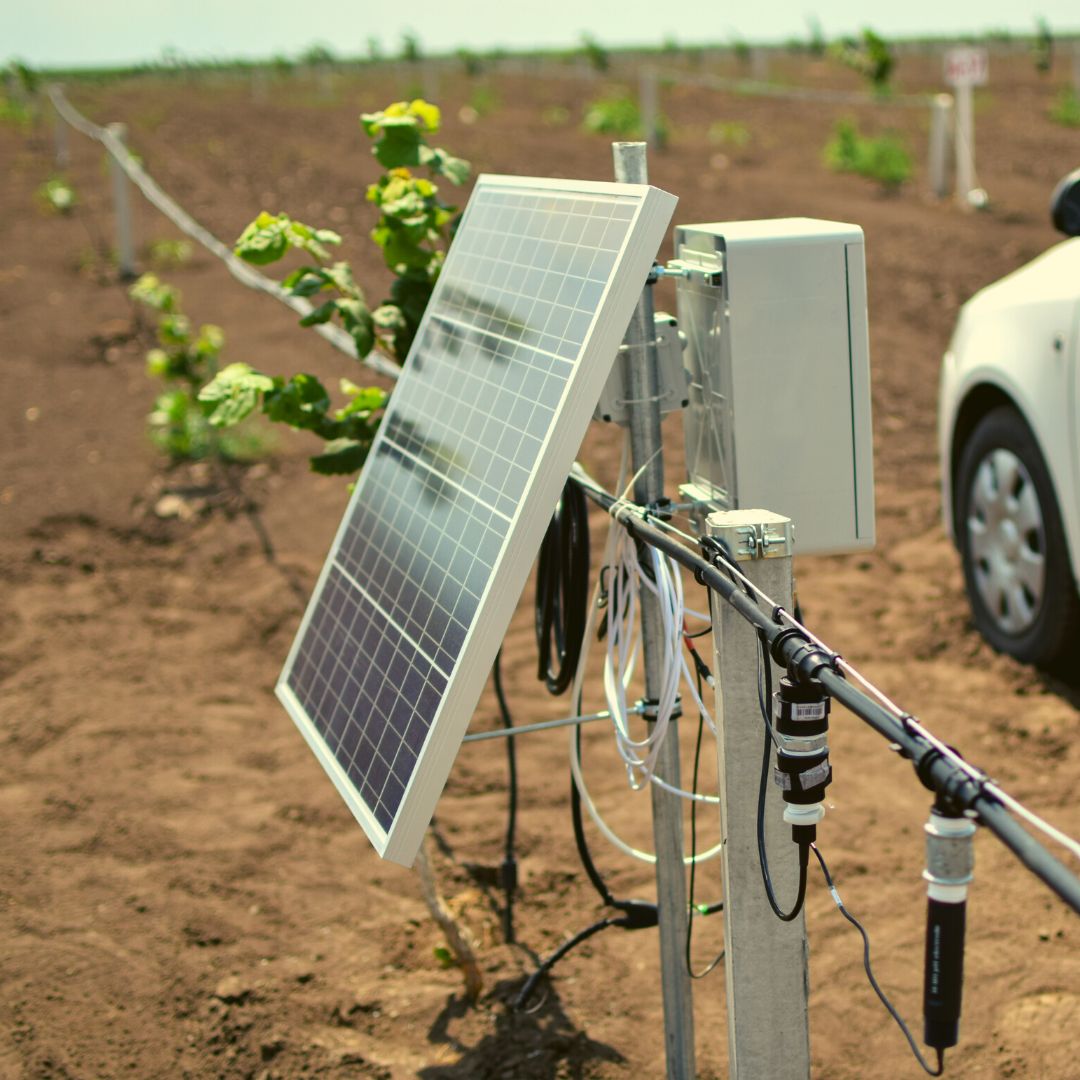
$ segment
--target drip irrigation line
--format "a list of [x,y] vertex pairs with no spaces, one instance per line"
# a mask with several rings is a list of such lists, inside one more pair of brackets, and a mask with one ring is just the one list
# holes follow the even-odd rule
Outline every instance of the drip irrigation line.
[[[233,277],[245,286],[273,297],[303,317],[315,310],[306,299],[293,295],[277,282],[258,272],[233,253],[231,249],[188,214],[161,188],[132,155],[130,151],[114,133],[93,123],[81,115],[71,104],[58,86],[52,85],[46,91],[50,101],[63,121],[84,135],[101,143],[144,197],[183,232],[223,262]],[[374,351],[363,357],[358,357],[354,340],[344,329],[329,323],[315,325],[313,329],[336,348],[388,378],[396,380],[401,372],[398,366]]]
[[[970,810],[1030,871],[1080,915],[1080,879],[1025,830],[1011,815],[1006,803],[1016,802],[983,774],[906,714],[889,708],[849,682],[844,673],[853,670],[838,655],[773,605],[768,613],[729,576],[729,570],[742,577],[720,550],[709,552],[715,563],[668,536],[654,513],[608,494],[577,465],[573,474],[589,496],[611,514],[635,538],[663,552],[694,574],[697,581],[716,593],[765,636],[773,658],[794,680],[817,679],[828,693],[889,742],[893,749],[911,762],[923,786],[939,794],[959,810]],[[1037,816],[1026,810],[1026,821]]]

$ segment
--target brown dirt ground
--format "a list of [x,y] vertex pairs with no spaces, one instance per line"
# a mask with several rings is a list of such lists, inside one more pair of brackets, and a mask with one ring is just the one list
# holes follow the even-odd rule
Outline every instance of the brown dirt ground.
[[[454,858],[439,866],[445,889],[478,940],[488,991],[476,1009],[463,1003],[459,974],[436,963],[440,936],[426,915],[414,874],[379,861],[271,694],[273,684],[346,499],[344,484],[307,473],[308,443],[283,435],[272,459],[233,479],[243,488],[192,521],[160,520],[151,509],[164,488],[213,488],[213,475],[168,468],[147,443],[144,421],[152,395],[127,297],[93,249],[112,229],[101,149],[73,133],[71,177],[82,203],[72,221],[40,213],[33,192],[51,172],[49,132],[0,131],[4,260],[0,273],[0,761],[0,1077],[620,1077],[664,1074],[656,937],[608,931],[564,960],[538,1012],[515,1017],[504,1004],[536,959],[600,913],[577,865],[567,811],[564,735],[536,736],[522,744],[520,947],[501,945],[488,877],[501,858],[505,787],[503,755],[490,743],[461,750],[437,818]],[[967,214],[923,196],[927,117],[923,110],[855,109],[866,128],[898,127],[915,147],[920,173],[897,197],[823,168],[819,154],[840,109],[685,90],[665,91],[673,143],[651,163],[654,182],[680,195],[679,221],[806,215],[853,221],[865,227],[869,265],[879,544],[871,554],[802,561],[800,595],[814,627],[894,697],[1064,828],[1080,834],[1075,695],[990,651],[971,630],[955,556],[939,524],[934,412],[938,362],[962,299],[1055,242],[1045,210],[1052,183],[1080,157],[1076,133],[1051,124],[1045,112],[1066,72],[1039,81],[1023,56],[994,59],[994,85],[979,96],[979,176],[994,200],[989,214]],[[341,229],[360,278],[378,295],[386,278],[361,239],[370,219],[361,195],[373,172],[354,117],[403,93],[402,78],[341,80],[331,103],[306,84],[275,85],[260,105],[243,84],[145,81],[72,89],[75,102],[97,120],[126,120],[134,147],[163,186],[218,235],[231,238],[261,205]],[[962,1045],[948,1057],[952,1076],[1079,1077],[1073,1040],[1080,1018],[1080,957],[1076,919],[989,837],[981,836],[969,915],[968,979]],[[834,725],[835,782],[821,840],[846,901],[870,928],[880,981],[919,1028],[923,908],[921,827],[929,797],[879,739],[845,714]],[[444,143],[485,171],[608,178],[607,141],[540,121],[553,104],[576,112],[601,84],[495,78],[500,107],[471,126],[456,116],[471,91],[462,77],[443,78]],[[834,1079],[917,1074],[902,1040],[864,981],[858,939],[815,880],[808,899],[814,1075]],[[236,284],[210,256],[201,253],[168,273],[193,317],[226,327],[229,356],[277,372],[343,373],[342,357],[295,327],[292,313]],[[603,730],[587,733],[594,789],[616,825],[643,845],[649,840],[648,802],[626,790]],[[519,723],[557,715],[563,706],[536,692],[528,593],[506,641],[507,684]],[[698,1064],[702,1077],[726,1075],[725,993],[721,971],[696,986]],[[598,848],[600,861],[621,894],[649,895],[651,872]],[[715,119],[746,123],[752,141],[736,152],[709,144],[705,133]],[[593,430],[582,456],[608,478],[617,452],[611,431]],[[937,60],[904,58],[903,89],[935,88]],[[703,962],[723,939],[720,919],[698,922],[694,951]],[[787,74],[820,85],[852,85],[841,71],[805,64]],[[140,240],[176,235],[152,209],[137,205]],[[712,867],[699,876],[701,896],[720,890]],[[486,693],[475,726],[498,722]],[[682,459],[673,432],[669,464],[674,485]]]

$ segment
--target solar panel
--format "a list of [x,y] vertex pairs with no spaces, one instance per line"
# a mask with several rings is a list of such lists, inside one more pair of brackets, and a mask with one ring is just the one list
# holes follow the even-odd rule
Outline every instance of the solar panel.
[[674,208],[675,197],[648,186],[487,176],[480,176],[277,686],[277,694],[381,856],[409,866],[414,860],[557,499]]

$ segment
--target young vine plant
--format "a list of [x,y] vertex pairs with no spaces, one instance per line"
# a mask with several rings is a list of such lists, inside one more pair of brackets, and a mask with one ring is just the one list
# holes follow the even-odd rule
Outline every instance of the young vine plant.
[[132,299],[157,313],[156,346],[146,354],[147,373],[164,383],[166,387],[157,397],[148,419],[151,439],[175,461],[227,455],[227,450],[207,422],[197,400],[198,390],[216,373],[225,337],[219,326],[204,324],[196,331],[190,320],[180,309],[180,292],[162,281],[154,273],[145,273],[130,287],[129,294]]
[[[392,104],[382,111],[361,115],[361,125],[384,172],[367,190],[367,199],[379,213],[371,235],[393,277],[389,298],[372,309],[347,262],[333,261],[329,250],[342,241],[338,233],[305,225],[283,214],[262,213],[244,229],[234,248],[238,255],[253,265],[276,263],[293,250],[309,259],[282,282],[294,295],[323,301],[299,321],[306,326],[337,320],[352,338],[360,360],[375,350],[400,364],[405,360],[442,267],[457,211],[440,200],[436,178],[459,186],[470,176],[468,163],[428,144],[427,137],[440,129],[440,109],[419,99]],[[344,378],[339,385],[344,402],[336,408],[327,389],[314,375],[270,376],[240,362],[223,368],[198,395],[208,422],[216,428],[230,428],[258,410],[271,421],[312,432],[327,443],[323,451],[310,459],[314,472],[351,475],[364,463],[389,395],[378,387],[361,387]]]

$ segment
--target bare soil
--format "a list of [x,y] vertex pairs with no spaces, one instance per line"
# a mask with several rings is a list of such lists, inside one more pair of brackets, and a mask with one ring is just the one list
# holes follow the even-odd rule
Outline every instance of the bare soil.
[[[664,1075],[656,935],[607,930],[562,961],[533,1013],[516,1015],[506,1005],[538,958],[602,913],[575,855],[568,810],[565,735],[532,736],[521,743],[519,946],[503,944],[491,880],[501,859],[507,784],[501,746],[487,742],[462,749],[438,813],[443,889],[476,939],[487,985],[478,1006],[465,1003],[459,972],[438,963],[439,934],[427,915],[414,873],[379,861],[271,693],[347,496],[344,483],[307,472],[308,442],[284,434],[266,462],[230,472],[165,463],[146,439],[145,420],[154,391],[141,362],[149,341],[111,267],[95,252],[112,234],[108,181],[101,148],[73,132],[70,175],[81,203],[70,219],[44,214],[34,192],[53,171],[49,129],[0,131],[2,248],[0,311],[0,1078],[178,1077],[607,1078]],[[993,202],[987,214],[968,214],[924,194],[928,109],[825,106],[673,88],[664,91],[672,143],[651,161],[652,181],[680,196],[679,222],[801,214],[857,222],[867,232],[879,542],[872,554],[800,561],[798,590],[811,625],[904,706],[1067,831],[1080,835],[1075,693],[991,652],[971,628],[956,557],[940,526],[935,430],[937,371],[960,302],[1055,242],[1045,207],[1055,179],[1078,163],[1077,135],[1046,118],[1066,68],[1043,80],[1020,55],[994,58],[993,85],[978,98],[979,175]],[[336,228],[373,298],[388,282],[364,237],[371,220],[363,189],[375,173],[355,117],[404,93],[411,76],[339,79],[331,101],[302,79],[272,84],[259,104],[246,84],[212,78],[71,87],[71,97],[97,121],[125,120],[132,145],[164,188],[215,233],[229,240],[263,206]],[[950,1074],[966,1078],[1079,1077],[1074,1038],[1080,1019],[1077,919],[990,837],[981,836],[971,901],[963,1042],[948,1058]],[[922,832],[930,797],[880,739],[845,713],[833,729],[835,782],[820,839],[846,902],[870,929],[879,979],[917,1030],[921,1029]],[[601,80],[491,78],[498,106],[471,125],[457,115],[475,88],[460,75],[442,76],[443,143],[484,171],[608,179],[609,144],[575,127],[582,103],[605,89]],[[919,1074],[902,1039],[865,983],[859,940],[815,878],[808,897],[813,1075],[833,1080]],[[193,318],[225,327],[228,357],[281,373],[307,369],[329,380],[359,373],[270,299],[248,292],[199,250],[185,266],[166,271]],[[823,168],[820,154],[836,118],[854,113],[865,130],[898,129],[915,149],[917,176],[896,195]],[[606,813],[638,845],[650,844],[648,799],[627,790],[605,730],[586,733],[590,780]],[[537,684],[528,592],[505,642],[506,683],[518,723],[559,715]],[[727,1075],[725,987],[721,968],[695,987],[699,1075]],[[597,857],[620,895],[650,895],[651,869],[626,862],[596,841]],[[614,431],[597,427],[581,452],[588,465],[610,480],[619,448]],[[795,62],[772,73],[815,86],[855,86],[837,69]],[[902,90],[936,89],[936,58],[903,58]],[[694,956],[701,965],[723,942],[720,917],[696,922]],[[177,235],[164,218],[136,202],[139,242]],[[744,148],[709,142],[714,121],[740,121],[752,136]],[[699,897],[719,895],[718,870],[710,863],[698,876]],[[191,514],[164,519],[154,509],[171,492]],[[476,728],[499,723],[490,692],[477,709]],[[675,428],[668,463],[673,486],[683,461]],[[701,844],[715,842],[715,821],[701,816]]]

